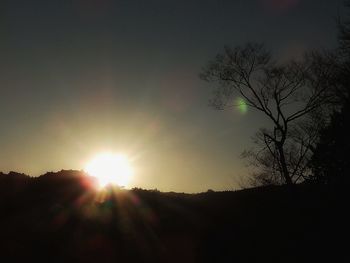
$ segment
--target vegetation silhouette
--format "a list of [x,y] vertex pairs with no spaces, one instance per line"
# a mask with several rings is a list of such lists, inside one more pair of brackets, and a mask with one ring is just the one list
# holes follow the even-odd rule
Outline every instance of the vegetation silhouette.
[[226,46],[220,54],[204,68],[200,76],[204,80],[214,84],[213,98],[210,104],[217,109],[225,109],[238,106],[233,103],[235,96],[243,96],[246,105],[258,111],[270,121],[271,127],[259,129],[254,139],[257,148],[246,152],[242,155],[251,159],[253,165],[259,167],[256,178],[261,178],[261,182],[276,182],[291,185],[309,178],[308,164],[312,154],[312,150],[317,141],[319,128],[323,123],[318,113],[326,105],[333,103],[333,97],[329,86],[337,71],[336,64],[331,56],[326,56],[317,52],[306,53],[302,60],[293,60],[282,63],[274,60],[263,44],[249,43],[245,45],[232,48]]
[[[339,19],[338,24],[338,46],[335,50],[311,51],[304,54],[301,58],[288,61],[279,61],[273,57],[263,44],[253,43],[232,47],[228,46],[203,68],[200,77],[209,83],[213,83],[213,95],[209,105],[220,110],[240,106],[250,107],[263,115],[269,122],[269,127],[261,128],[252,139],[256,147],[242,152],[242,157],[247,159],[249,164],[253,169],[253,173],[245,181],[251,186],[285,184],[292,186],[297,183],[308,181],[317,181],[325,183],[347,179],[349,171],[349,157],[348,129],[350,96],[350,21],[348,16],[345,20]],[[345,1],[346,8],[350,8],[350,1]],[[234,102],[240,101],[238,105]]]
[[[349,166],[350,160],[349,156],[350,146],[349,140],[350,102],[350,25],[349,16],[344,20],[339,19],[338,25],[339,29],[338,40],[339,44],[337,49],[334,51],[332,56],[337,69],[335,74],[330,82],[331,84],[330,89],[334,98],[334,102],[332,106],[329,110],[331,113],[328,123],[319,132],[319,140],[314,150],[310,165],[313,171],[314,180],[329,184],[348,184],[350,171]],[[346,1],[345,4],[349,13],[350,1]]]
[[320,141],[318,143],[311,161],[311,166],[314,170],[315,180],[324,181],[324,183],[344,183],[349,180],[350,168],[350,163],[349,156],[350,148],[349,137],[350,131],[349,127],[350,119],[350,101],[348,98],[340,111],[335,111],[332,116],[330,124],[322,129],[320,133]]
[[0,216],[1,250],[0,258],[2,262],[28,261],[61,262],[254,262],[261,261],[296,262],[302,260],[327,260],[344,259],[348,256],[342,238],[344,231],[348,230],[347,202],[349,195],[347,187],[343,184],[331,189],[322,184],[297,184],[297,195],[293,194],[284,186],[274,186],[255,188],[238,191],[217,192],[210,190],[204,193],[195,194],[175,193],[163,193],[157,190],[144,190],[138,188],[127,190],[109,186],[101,190],[96,189],[94,179],[79,171],[61,171],[56,173],[50,173],[34,178],[19,173],[0,174]]

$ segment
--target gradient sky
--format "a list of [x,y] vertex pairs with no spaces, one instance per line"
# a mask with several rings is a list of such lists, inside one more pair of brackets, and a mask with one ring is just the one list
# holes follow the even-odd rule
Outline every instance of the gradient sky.
[[209,189],[221,190],[236,189],[241,179],[247,172],[239,156],[242,151],[251,146],[251,139],[257,128],[264,126],[265,119],[253,111],[241,112],[237,109],[226,111],[215,111],[207,106],[211,91],[209,85],[198,78],[201,68],[221,50],[225,44],[236,45],[251,41],[264,42],[279,59],[294,58],[306,50],[314,48],[333,48],[336,44],[336,18],[342,9],[342,0],[110,0],[8,0],[1,0],[0,7],[0,170],[6,172],[13,170],[36,176],[48,171],[55,171],[63,169],[82,169],[96,153],[107,150],[124,153],[131,157],[135,172],[132,186],[147,188],[157,188],[163,191],[197,192]]

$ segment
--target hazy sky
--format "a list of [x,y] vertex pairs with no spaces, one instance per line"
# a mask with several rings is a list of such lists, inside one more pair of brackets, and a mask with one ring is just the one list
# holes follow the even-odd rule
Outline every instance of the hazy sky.
[[110,0],[8,0],[0,1],[0,170],[7,172],[13,170],[35,175],[63,169],[82,169],[94,154],[107,150],[125,153],[132,159],[135,175],[132,186],[190,192],[204,191],[209,188],[218,190],[236,188],[240,177],[247,173],[243,161],[239,157],[240,153],[251,146],[251,137],[257,129],[265,124],[261,115],[248,110],[244,115],[236,109],[224,112],[209,109],[210,87],[198,78],[201,68],[220,51],[225,44],[236,45],[251,41],[263,42],[279,57],[285,59],[300,55],[304,51],[311,48],[333,48],[336,44],[336,15],[342,11],[342,0]]

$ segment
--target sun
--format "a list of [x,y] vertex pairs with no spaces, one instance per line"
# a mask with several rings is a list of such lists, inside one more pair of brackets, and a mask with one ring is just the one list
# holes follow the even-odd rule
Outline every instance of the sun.
[[118,186],[127,187],[130,181],[133,174],[133,170],[128,159],[125,155],[110,153],[101,153],[96,155],[92,160],[88,162],[84,170],[90,175],[97,178],[100,187],[104,187],[109,184]]

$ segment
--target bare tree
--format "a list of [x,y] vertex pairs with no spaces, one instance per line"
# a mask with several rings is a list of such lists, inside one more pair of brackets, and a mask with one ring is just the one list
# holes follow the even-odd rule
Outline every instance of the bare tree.
[[[310,162],[314,153],[314,150],[319,140],[320,131],[325,125],[326,121],[324,117],[327,115],[323,114],[311,114],[307,116],[301,121],[297,122],[290,126],[287,138],[284,147],[284,151],[289,172],[293,182],[294,183],[300,182],[306,180],[314,179],[312,170],[309,166]],[[272,140],[268,140],[264,134],[270,132],[266,129],[260,129],[253,138],[253,141],[255,145],[252,149],[244,151],[241,156],[247,160],[249,165],[253,170],[246,183],[250,186],[268,185],[275,184],[281,184],[285,183],[284,178],[280,176],[282,173],[278,152]]]
[[255,137],[255,142],[258,148],[245,154],[256,159],[252,164],[260,167],[260,174],[264,180],[278,180],[289,185],[296,183],[306,175],[306,161],[315,139],[315,134],[311,132],[313,128],[306,125],[309,118],[331,100],[328,89],[334,69],[332,59],[316,53],[305,55],[301,61],[292,61],[282,64],[276,63],[262,44],[249,43],[244,46],[239,46],[235,48],[225,47],[224,52],[220,54],[204,68],[200,76],[203,80],[219,84],[213,89],[213,97],[209,104],[217,109],[223,109],[234,106],[234,97],[238,95],[244,97],[246,105],[264,114],[270,121],[271,127],[260,130]]

